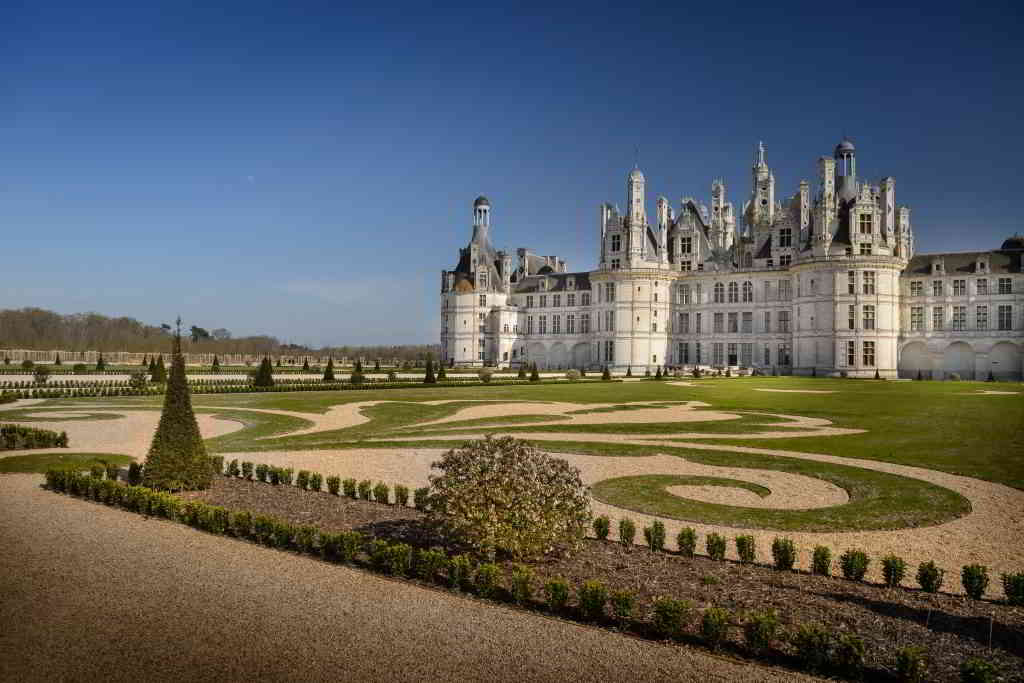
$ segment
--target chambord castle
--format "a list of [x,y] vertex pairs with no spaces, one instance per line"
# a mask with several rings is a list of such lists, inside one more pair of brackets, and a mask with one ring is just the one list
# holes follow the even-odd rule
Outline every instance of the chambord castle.
[[441,360],[454,366],[495,365],[501,367],[578,368],[644,371],[658,366],[755,368],[782,373],[891,377],[974,378],[1021,379],[1024,354],[1024,237],[1011,236],[997,250],[917,255],[909,208],[895,204],[895,179],[886,176],[876,184],[858,181],[855,146],[846,138],[836,146],[832,158],[819,158],[817,189],[804,180],[789,200],[777,201],[774,175],[759,144],[752,163],[752,192],[738,216],[722,182],[712,183],[710,208],[689,197],[675,210],[663,196],[657,199],[655,224],[648,222],[645,175],[636,167],[627,178],[627,212],[605,203],[599,209],[600,252],[597,270],[568,273],[565,261],[555,256],[538,256],[520,247],[514,255],[491,246],[489,199],[480,196],[473,204],[473,233],[454,270],[441,271]]

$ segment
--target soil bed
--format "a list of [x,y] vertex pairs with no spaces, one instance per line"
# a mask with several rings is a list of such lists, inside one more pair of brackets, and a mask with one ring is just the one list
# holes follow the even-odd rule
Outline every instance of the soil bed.
[[[704,557],[685,558],[670,552],[653,552],[637,546],[628,549],[616,542],[587,539],[582,550],[568,558],[550,558],[530,564],[535,572],[535,596],[541,594],[540,587],[551,578],[562,577],[575,588],[585,580],[600,579],[611,591],[628,590],[636,595],[636,616],[647,620],[655,597],[687,598],[695,605],[687,620],[685,640],[698,641],[700,616],[706,607],[717,606],[731,611],[733,622],[725,649],[739,656],[750,656],[737,623],[745,613],[774,608],[784,631],[791,632],[801,623],[818,623],[833,631],[854,633],[864,641],[868,679],[893,671],[897,650],[910,644],[923,648],[929,663],[930,681],[957,681],[961,662],[969,656],[980,657],[998,665],[1006,681],[1024,681],[1024,608],[944,594],[931,594],[909,589],[898,589],[799,572],[779,572],[767,566],[714,560]],[[412,508],[377,503],[232,478],[218,477],[210,489],[183,496],[232,509],[278,517],[296,524],[312,524],[326,531],[358,530],[382,539],[400,540],[422,549],[439,543],[425,527],[425,515]],[[776,642],[777,649],[766,658],[780,664],[794,664],[791,646]],[[643,624],[619,625],[624,630],[643,631]],[[913,584],[916,567],[908,567],[906,584]],[[959,576],[945,576],[946,584],[959,582]],[[838,558],[833,558],[833,571],[838,572]],[[1000,577],[991,575],[990,589]]]

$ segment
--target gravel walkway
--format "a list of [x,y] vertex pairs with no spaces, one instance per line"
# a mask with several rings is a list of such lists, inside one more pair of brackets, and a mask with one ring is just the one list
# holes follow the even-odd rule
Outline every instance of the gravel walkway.
[[42,490],[39,475],[0,476],[0,498],[6,502],[0,513],[0,576],[4,576],[4,598],[0,605],[0,681],[102,680],[107,681],[344,680],[571,681],[812,681],[809,677],[721,658],[699,650],[654,643],[495,606],[236,541]]

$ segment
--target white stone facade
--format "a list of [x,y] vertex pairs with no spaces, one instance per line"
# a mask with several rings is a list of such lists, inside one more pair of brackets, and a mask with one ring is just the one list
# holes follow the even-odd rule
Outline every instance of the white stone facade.
[[895,205],[895,181],[889,176],[875,184],[857,182],[854,144],[843,139],[830,158],[820,157],[817,192],[804,180],[790,200],[776,201],[774,176],[759,144],[752,163],[752,192],[738,217],[721,181],[713,181],[710,208],[687,196],[675,210],[663,196],[657,200],[655,225],[646,220],[646,176],[636,168],[627,177],[627,213],[606,202],[599,209],[599,254],[597,270],[570,273],[559,257],[495,250],[490,243],[490,202],[481,196],[474,203],[473,236],[454,269],[441,272],[441,360],[450,365],[515,367],[535,364],[542,369],[580,367],[642,373],[657,367],[756,368],[766,372],[871,377],[949,377],[1018,380],[1024,375],[1024,238],[1013,236],[998,249],[967,253],[915,255],[909,208]]

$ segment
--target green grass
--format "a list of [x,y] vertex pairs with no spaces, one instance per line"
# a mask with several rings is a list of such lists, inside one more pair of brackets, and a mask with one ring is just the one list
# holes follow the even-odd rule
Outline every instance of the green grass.
[[[113,412],[108,412],[77,410],[73,411],[83,414],[81,417],[49,417],[45,415],[46,410],[33,407],[15,410],[7,410],[0,412],[0,422],[6,423],[13,422],[25,423],[34,422],[57,422],[110,420],[121,419],[123,416]],[[69,408],[62,408],[59,410],[71,412]],[[38,412],[41,416],[35,416]]]
[[41,453],[12,456],[0,458],[0,473],[44,473],[53,466],[72,468],[80,470],[88,470],[92,465],[107,463],[126,466],[135,460],[131,457],[122,455],[102,453]]

